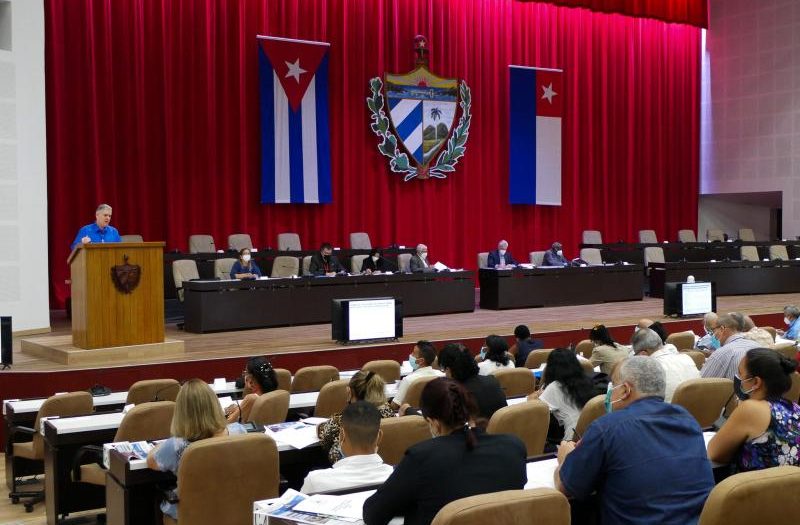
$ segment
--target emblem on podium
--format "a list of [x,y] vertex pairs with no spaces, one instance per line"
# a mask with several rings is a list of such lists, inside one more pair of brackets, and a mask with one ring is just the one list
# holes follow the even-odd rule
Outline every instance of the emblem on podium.
[[416,69],[404,75],[386,73],[384,80],[377,76],[370,80],[371,96],[366,99],[371,115],[371,129],[380,139],[378,150],[389,159],[390,168],[393,172],[403,174],[405,182],[412,179],[443,178],[455,171],[455,166],[465,153],[471,119],[471,92],[464,80],[440,78],[428,70],[428,49],[426,37],[419,35],[415,38]]
[[115,287],[122,293],[129,294],[137,287],[140,281],[141,273],[141,266],[137,265],[132,265],[128,263],[128,256],[124,254],[124,264],[120,265],[116,265],[111,268],[111,274]]

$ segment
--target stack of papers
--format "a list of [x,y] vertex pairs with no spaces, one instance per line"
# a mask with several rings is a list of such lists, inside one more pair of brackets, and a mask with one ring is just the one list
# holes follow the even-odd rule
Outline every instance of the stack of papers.
[[303,422],[287,422],[268,426],[264,429],[266,434],[274,439],[279,446],[282,444],[297,449],[301,449],[319,442],[315,423],[307,424]]
[[301,523],[306,523],[320,525],[350,525],[362,522],[362,512],[364,501],[373,494],[374,490],[338,496],[326,495],[307,496],[290,488],[280,498],[265,506],[256,504],[254,523],[266,523],[266,521],[260,521],[259,517],[265,514],[270,517]]
[[109,454],[111,450],[115,450],[129,460],[146,459],[148,454],[156,445],[147,441],[130,442],[125,441],[106,444],[103,445],[103,464],[107,469],[110,463]]

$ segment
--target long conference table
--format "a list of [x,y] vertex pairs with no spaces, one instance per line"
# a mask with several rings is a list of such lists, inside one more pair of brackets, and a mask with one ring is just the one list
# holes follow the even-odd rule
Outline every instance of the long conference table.
[[601,251],[602,260],[607,263],[614,263],[621,261],[636,264],[644,264],[644,249],[650,247],[657,247],[663,250],[665,262],[708,262],[712,260],[740,260],[742,246],[755,246],[761,259],[769,257],[769,247],[775,245],[782,245],[786,247],[788,256],[793,259],[800,256],[800,240],[790,241],[735,241],[727,242],[706,242],[684,243],[679,242],[657,243],[627,243],[581,244],[579,248],[595,248]]
[[324,277],[283,278],[250,280],[209,280],[189,281],[184,283],[185,330],[196,333],[230,330],[324,323],[332,321],[332,299],[383,297],[393,297],[402,302],[403,316],[412,316],[473,311],[475,305],[473,271],[445,271],[432,273],[394,274]]
[[649,273],[650,295],[654,297],[664,297],[664,282],[686,282],[688,276],[692,275],[698,281],[714,282],[716,286],[716,294],[720,296],[729,295],[740,295],[790,293],[800,292],[800,261],[766,261],[756,262],[742,261],[720,262],[680,262],[652,263],[648,265]]
[[479,270],[480,290],[480,306],[484,309],[501,309],[590,304],[618,301],[643,300],[644,268],[640,265],[627,265],[603,265],[580,267],[539,267],[528,269],[518,267],[513,269],[483,269]]

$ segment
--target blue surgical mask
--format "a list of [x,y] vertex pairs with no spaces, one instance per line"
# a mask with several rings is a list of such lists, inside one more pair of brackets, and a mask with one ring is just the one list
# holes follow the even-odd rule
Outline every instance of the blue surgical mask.
[[613,410],[613,404],[621,400],[612,401],[612,392],[617,388],[622,385],[613,386],[611,382],[608,385],[607,391],[604,402],[606,413],[611,413]]
[[481,348],[480,353],[480,358],[484,360],[487,352],[487,346],[486,348],[485,346]]
[[419,367],[419,365],[416,358],[412,355],[414,354],[410,354],[409,357],[408,361],[410,366],[411,366],[412,370],[417,370]]
[[711,343],[712,348],[717,349],[721,347],[722,346],[721,342],[716,336],[712,334],[710,343]]

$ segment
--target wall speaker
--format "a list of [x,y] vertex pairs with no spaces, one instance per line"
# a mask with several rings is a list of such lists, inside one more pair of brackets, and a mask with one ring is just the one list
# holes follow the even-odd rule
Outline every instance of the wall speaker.
[[9,316],[0,317],[0,364],[2,364],[2,369],[7,369],[13,364],[12,343],[12,318]]

